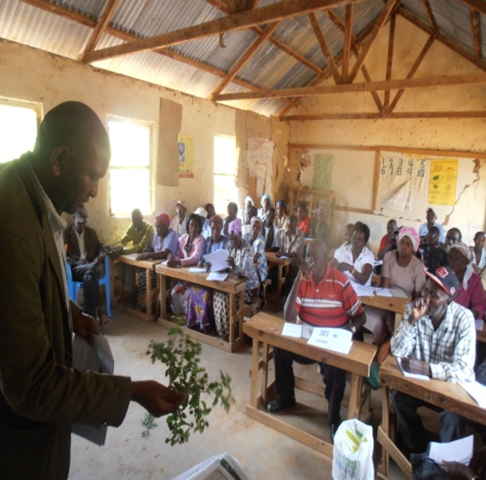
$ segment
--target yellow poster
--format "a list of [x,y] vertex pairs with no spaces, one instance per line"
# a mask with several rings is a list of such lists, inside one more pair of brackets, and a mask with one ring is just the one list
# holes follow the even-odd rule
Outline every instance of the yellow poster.
[[449,159],[447,160],[432,160],[431,164],[429,190],[429,204],[440,205],[454,205],[455,201],[458,169],[458,160],[454,159]]
[[178,134],[178,145],[179,167],[179,178],[194,178],[193,163],[193,142],[192,137],[182,134]]

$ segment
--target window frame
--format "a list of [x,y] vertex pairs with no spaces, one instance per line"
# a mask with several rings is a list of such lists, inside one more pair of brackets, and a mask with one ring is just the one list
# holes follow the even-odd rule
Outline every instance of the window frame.
[[[217,209],[217,205],[219,204],[216,200],[215,195],[216,187],[215,189],[216,181],[215,181],[217,177],[230,177],[234,179],[235,183],[234,188],[238,188],[236,185],[236,180],[238,172],[238,149],[236,145],[236,135],[215,134],[213,137],[213,203]],[[233,141],[234,151],[234,173],[222,173],[216,172],[215,158],[216,154],[215,144],[216,142],[216,138],[220,138],[229,139]],[[229,201],[238,201],[237,199],[233,199]],[[224,207],[224,212],[226,212],[226,204]]]

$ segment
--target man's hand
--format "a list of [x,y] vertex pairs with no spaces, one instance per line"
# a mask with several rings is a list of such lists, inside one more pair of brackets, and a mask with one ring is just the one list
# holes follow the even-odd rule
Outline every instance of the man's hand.
[[235,269],[236,267],[235,261],[233,257],[229,256],[231,257],[228,257],[227,262],[230,268],[231,268]]
[[136,261],[140,261],[145,260],[150,258],[150,254],[148,253],[143,253],[138,255],[137,255],[135,259]]
[[131,400],[135,401],[145,408],[148,412],[156,417],[168,414],[177,410],[185,398],[182,393],[169,388],[155,381],[136,381],[132,383],[132,393]]
[[474,452],[473,457],[470,463],[470,467],[475,473],[477,475],[481,478],[486,477],[486,447],[483,448]]
[[74,333],[86,340],[91,347],[94,343],[92,335],[95,334],[99,334],[99,330],[95,320],[92,316],[80,312],[73,320],[73,329]]
[[122,246],[116,246],[118,247],[114,247],[111,251],[108,251],[107,253],[110,257],[111,258],[115,259],[124,253],[124,247]]
[[415,325],[416,321],[422,317],[427,311],[429,306],[430,298],[417,297],[419,298],[414,299],[412,303],[412,312],[409,321],[412,325]]
[[209,272],[211,268],[211,262],[205,262],[203,265],[203,266],[206,270],[206,272]]
[[430,377],[431,373],[429,363],[415,359],[406,357],[401,358],[401,364],[404,370],[410,373],[415,374],[419,374],[424,375]]
[[167,266],[171,268],[175,268],[179,266],[180,264],[180,262],[174,259],[175,260],[168,260],[167,265]]
[[475,474],[468,466],[458,462],[453,461],[451,462],[445,461],[440,463],[440,468],[448,474],[448,478],[452,480],[469,480],[475,477]]
[[298,277],[300,282],[305,281],[306,281],[310,278],[311,274],[312,274],[311,269],[308,264],[303,264],[299,269]]
[[352,271],[354,267],[350,264],[345,262],[342,262],[338,264],[338,270],[342,272],[347,271]]
[[175,257],[170,251],[167,256],[167,260],[170,261],[175,260]]

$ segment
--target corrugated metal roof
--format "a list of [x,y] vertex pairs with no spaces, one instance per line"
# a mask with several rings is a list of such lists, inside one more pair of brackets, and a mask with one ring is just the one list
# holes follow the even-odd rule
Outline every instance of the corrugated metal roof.
[[[0,5],[0,36],[12,40],[74,59],[83,51],[92,29],[81,24],[28,5],[18,0],[1,0]],[[223,17],[224,13],[204,0],[122,0],[118,5],[110,22],[111,27],[141,38],[145,38]],[[98,67],[202,97],[209,96],[221,80],[220,76],[153,52],[145,52],[96,62]],[[307,86],[316,76],[316,71],[267,40],[236,77],[260,88],[275,89]],[[173,46],[170,50],[224,72],[228,72],[259,36],[253,30],[229,32],[223,36],[224,49],[217,35]],[[320,69],[328,66],[307,15],[285,19],[274,32],[273,36]],[[474,47],[468,7],[459,0],[429,0],[435,18],[442,33],[451,37],[473,53]],[[384,8],[383,0],[364,0],[353,6],[353,35],[358,36],[375,22]],[[78,13],[95,22],[103,11],[106,0],[51,0],[51,3]],[[316,17],[333,54],[338,55],[343,49],[343,32],[322,12],[317,12]],[[262,99],[254,101],[232,102],[233,105],[267,115],[277,114],[286,103],[277,99]],[[428,24],[428,18],[422,0],[403,0],[401,4]],[[123,42],[105,33],[96,48],[106,48]],[[243,86],[231,83],[224,88],[224,93],[247,91]],[[331,10],[345,24],[345,5]],[[259,8],[276,3],[281,0],[260,0]],[[480,15],[480,29],[486,33],[486,15]],[[486,35],[482,34],[482,49],[486,52]]]

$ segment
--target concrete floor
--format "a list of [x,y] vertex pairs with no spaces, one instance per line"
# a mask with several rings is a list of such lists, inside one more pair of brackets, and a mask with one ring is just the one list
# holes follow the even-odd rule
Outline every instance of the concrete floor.
[[[238,352],[231,354],[203,344],[202,361],[212,378],[217,378],[220,368],[231,376],[236,402],[227,415],[220,407],[214,409],[209,418],[209,428],[202,434],[194,434],[186,444],[172,447],[164,443],[168,430],[163,418],[158,420],[158,427],[147,439],[140,437],[143,430],[141,423],[145,411],[138,404],[132,403],[121,427],[109,429],[106,444],[102,447],[98,447],[79,437],[73,435],[70,478],[74,480],[95,479],[170,479],[189,469],[210,456],[226,452],[237,458],[256,479],[331,479],[331,460],[299,443],[245,416],[245,406],[248,402],[250,385],[251,347],[245,344]],[[155,379],[164,383],[164,367],[161,363],[153,365],[145,352],[151,339],[162,341],[166,339],[166,330],[155,323],[148,324],[114,310],[113,323],[103,331],[110,343],[115,360],[115,370],[117,374],[130,376],[134,379]],[[289,422],[302,427],[326,440],[330,438],[325,415],[327,405],[324,399],[298,390],[296,394],[298,405],[284,416]],[[381,390],[373,393],[373,425],[378,424],[381,411]],[[312,366],[299,366],[299,375],[318,378],[316,368]],[[406,478],[393,464],[389,478],[401,480]],[[343,419],[347,411],[343,408]],[[380,447],[375,442],[375,449]]]

